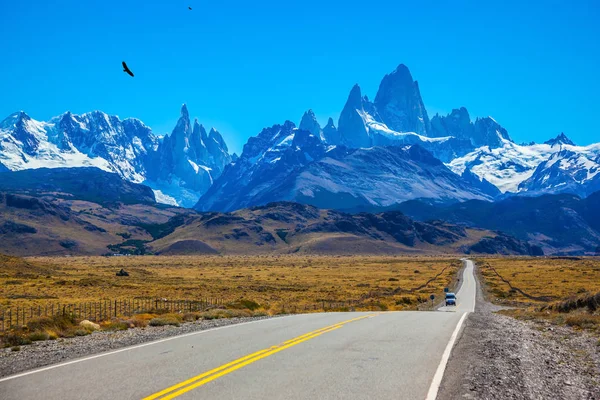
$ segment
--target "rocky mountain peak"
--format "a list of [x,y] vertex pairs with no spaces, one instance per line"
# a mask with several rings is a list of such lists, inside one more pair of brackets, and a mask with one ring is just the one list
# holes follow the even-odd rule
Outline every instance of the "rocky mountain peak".
[[574,142],[569,139],[562,131],[557,137],[549,140],[543,143],[553,146],[556,145],[561,145],[563,144],[575,146]]
[[322,131],[320,126],[312,109],[305,112],[301,120],[299,127],[300,130],[304,130],[309,132],[315,136],[322,137]]
[[189,113],[186,103],[182,104],[181,110],[180,112],[181,118],[185,118],[189,119]]
[[430,123],[428,115],[422,100],[418,84],[415,80],[414,82],[410,72],[404,64],[400,64],[392,73],[386,75],[381,82],[379,89],[375,98],[374,104],[381,117],[383,122],[391,129],[398,132],[414,132],[426,136],[430,128]]
[[361,108],[362,106],[362,101],[363,99],[360,86],[356,83],[352,88],[349,94],[346,104],[346,106],[348,106],[356,108]]
[[323,134],[323,138],[326,143],[332,145],[337,145],[341,143],[340,133],[335,126],[332,118],[330,117],[326,125],[322,130]]
[[0,128],[9,129],[13,128],[17,125],[15,124],[21,123],[24,121],[30,120],[30,117],[23,111],[19,111],[10,115],[6,118],[0,122]]
[[[342,142],[350,147],[357,147],[355,148],[368,147],[372,144],[368,128],[365,122],[365,104],[362,96],[360,86],[354,85],[350,92],[348,99],[340,115],[338,126]],[[372,104],[368,103],[366,104],[372,107]]]

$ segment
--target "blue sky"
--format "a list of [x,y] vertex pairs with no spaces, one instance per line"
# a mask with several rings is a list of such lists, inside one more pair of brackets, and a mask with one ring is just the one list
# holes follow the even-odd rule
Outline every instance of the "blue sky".
[[[491,115],[506,128],[516,141],[542,141],[563,131],[580,145],[600,140],[597,118],[600,107],[600,7],[598,1],[427,1],[354,1],[294,0],[284,1],[180,0],[26,1],[7,0],[0,3],[0,118],[21,109],[36,119],[44,120],[68,110],[77,113],[98,109],[124,117],[138,117],[160,134],[172,131],[182,103],[187,103],[191,115],[222,132],[231,149],[239,152],[248,137],[256,135],[262,128],[289,119],[297,123],[305,110],[312,108],[323,125],[330,115],[336,121],[353,84],[358,82],[366,95],[373,99],[382,77],[403,62],[419,82],[429,116],[465,105],[473,117]],[[126,60],[137,77],[131,78],[121,71],[120,62]]]

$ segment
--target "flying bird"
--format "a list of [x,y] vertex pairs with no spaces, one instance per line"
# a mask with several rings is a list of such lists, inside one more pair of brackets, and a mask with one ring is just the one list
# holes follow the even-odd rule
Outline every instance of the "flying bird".
[[192,7],[188,6],[188,9],[191,10],[192,10]]
[[134,77],[134,75],[133,73],[129,68],[125,62],[124,60],[122,63],[124,69],[122,70],[131,76],[132,77]]

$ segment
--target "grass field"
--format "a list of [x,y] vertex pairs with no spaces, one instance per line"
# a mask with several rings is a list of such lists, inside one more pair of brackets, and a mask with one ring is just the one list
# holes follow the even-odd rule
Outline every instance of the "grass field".
[[475,260],[478,266],[489,296],[494,303],[518,307],[503,313],[526,319],[542,319],[558,324],[564,324],[593,331],[600,333],[600,258],[555,257],[553,258],[504,258],[496,259],[488,258]]
[[[454,258],[390,257],[238,256],[176,256],[142,256],[138,257],[92,257],[30,258],[26,260],[27,266],[14,267],[0,261],[0,308],[39,306],[51,302],[72,303],[118,298],[195,300],[209,297],[223,299],[226,303],[244,299],[259,303],[262,310],[271,313],[294,310],[301,311],[320,305],[323,301],[340,302],[352,302],[354,309],[374,309],[391,310],[414,309],[421,303],[427,303],[430,294],[442,295],[444,287],[450,285],[462,263]],[[122,268],[129,272],[130,277],[118,277],[114,274]]]

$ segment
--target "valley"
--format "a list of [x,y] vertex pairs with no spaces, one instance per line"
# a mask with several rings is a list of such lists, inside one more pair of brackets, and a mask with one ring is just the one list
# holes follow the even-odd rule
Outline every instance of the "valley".
[[[302,312],[322,310],[323,303],[345,303],[344,309],[371,310],[409,310],[428,305],[430,293],[442,296],[443,288],[452,284],[462,264],[454,258],[440,257],[404,257],[346,256],[340,257],[291,255],[293,256],[207,256],[197,257],[175,256],[117,257],[40,257],[14,260],[12,265],[5,259],[0,264],[0,308],[35,307],[47,304],[91,302],[103,299],[145,299],[196,300],[209,298],[222,300],[226,304],[247,300],[258,303],[260,309],[271,314],[279,314],[284,310]],[[129,273],[129,277],[119,277],[114,274],[123,268]]]

